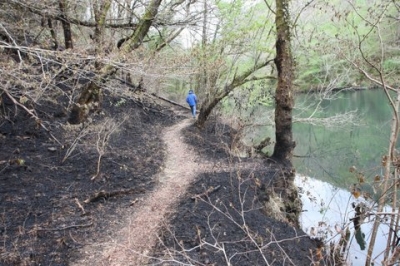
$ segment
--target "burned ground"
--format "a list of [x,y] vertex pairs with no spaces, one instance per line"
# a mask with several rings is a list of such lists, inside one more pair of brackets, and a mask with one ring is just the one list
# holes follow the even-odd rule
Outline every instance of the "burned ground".
[[[162,129],[175,123],[183,118],[176,114],[171,106],[163,105],[154,98],[139,99],[109,94],[103,102],[102,111],[92,115],[90,121],[82,125],[71,126],[67,122],[68,117],[57,102],[64,100],[55,98],[53,102],[44,102],[33,107],[42,121],[35,121],[24,111],[15,106],[3,95],[0,131],[0,265],[66,265],[78,255],[77,251],[87,244],[103,240],[106,236],[106,229],[116,225],[128,213],[133,213],[147,193],[153,190],[157,181],[154,177],[161,171],[166,155],[161,136]],[[222,170],[217,167],[220,163],[237,164],[246,160],[233,157],[228,153],[233,130],[226,126],[210,121],[203,132],[193,126],[185,129],[186,141],[200,154],[201,158],[216,165],[215,170],[202,174],[191,187],[172,216],[170,225],[160,232],[163,245],[159,244],[153,254],[160,259],[166,259],[166,250],[174,250],[177,259],[193,264],[218,265],[227,264],[223,253],[210,245],[216,243],[223,244],[227,255],[232,256],[231,265],[266,265],[262,253],[272,265],[280,265],[284,262],[290,263],[285,254],[289,254],[294,265],[310,265],[309,255],[315,244],[300,230],[268,217],[260,208],[258,179],[267,182],[277,171],[257,158],[258,167],[253,170]],[[100,170],[97,176],[98,158],[101,153]],[[182,255],[182,248],[193,250]]]
[[[173,123],[177,117],[160,106],[143,103],[126,98],[109,96],[104,103],[102,112],[93,115],[91,121],[83,125],[72,126],[66,123],[67,117],[58,106],[49,102],[35,107],[44,124],[51,131],[51,135],[41,127],[25,112],[14,106],[4,97],[3,112],[0,130],[0,234],[0,265],[67,265],[71,254],[88,241],[96,241],[101,233],[112,223],[118,220],[124,211],[136,209],[132,202],[143,196],[154,187],[154,175],[159,171],[165,157],[163,144],[160,137],[161,128]],[[98,147],[103,145],[104,154],[101,160],[99,176],[91,180],[97,171]],[[97,143],[114,125],[115,129],[104,145]]]
[[[242,158],[232,157],[229,152],[229,145],[230,137],[234,131],[225,125],[214,123],[209,123],[207,128],[202,131],[193,126],[185,129],[185,141],[206,158],[215,163],[212,171],[200,175],[188,190],[186,195],[177,208],[169,223],[161,233],[161,240],[155,250],[153,264],[165,262],[165,265],[217,265],[309,265],[316,245],[302,230],[283,222],[278,221],[266,214],[263,208],[263,188],[271,183],[278,173],[280,167],[262,158]],[[230,165],[227,167],[218,167],[222,165]]]

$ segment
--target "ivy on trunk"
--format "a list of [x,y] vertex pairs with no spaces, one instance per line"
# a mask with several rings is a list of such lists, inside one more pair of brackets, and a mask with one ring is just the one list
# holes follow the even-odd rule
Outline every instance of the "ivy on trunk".
[[292,90],[292,84],[294,75],[293,66],[293,62],[290,44],[290,38],[289,9],[288,11],[289,0],[276,0],[276,26],[277,34],[275,63],[278,71],[278,81],[275,98],[275,131],[276,141],[272,158],[290,165],[293,156],[293,152],[295,145],[292,134],[292,111],[294,104],[294,100]]

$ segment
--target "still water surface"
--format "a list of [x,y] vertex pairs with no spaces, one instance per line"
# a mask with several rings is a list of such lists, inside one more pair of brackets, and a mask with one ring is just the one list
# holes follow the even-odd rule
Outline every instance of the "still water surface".
[[[347,254],[347,261],[354,266],[364,266],[373,222],[367,218],[361,225],[360,230],[355,231],[353,223],[350,219],[354,217],[355,213],[352,204],[358,204],[361,202],[365,204],[369,207],[373,206],[373,202],[365,200],[361,198],[356,199],[346,190],[333,186],[329,183],[301,175],[297,175],[295,181],[296,185],[300,188],[300,193],[303,204],[303,212],[300,218],[302,229],[312,237],[317,237],[329,243],[333,240],[336,244],[340,239],[340,234],[345,232],[344,229],[348,227],[350,231],[350,242]],[[380,265],[383,257],[382,253],[385,249],[388,229],[388,223],[383,220],[376,241],[373,257],[376,265]],[[391,211],[388,207],[386,211]]]
[[[358,204],[362,201],[373,210],[374,202],[365,200],[361,198],[355,199],[349,190],[352,184],[357,183],[357,177],[348,170],[353,166],[366,177],[366,183],[371,182],[374,176],[381,173],[380,163],[387,150],[390,129],[391,109],[384,93],[380,90],[348,92],[338,94],[336,99],[318,102],[314,97],[301,96],[296,99],[297,113],[299,118],[308,118],[313,111],[303,111],[302,106],[317,106],[316,102],[321,107],[321,111],[316,113],[313,117],[326,118],[349,114],[341,117],[341,121],[351,118],[345,123],[337,125],[335,121],[321,125],[302,123],[295,123],[293,128],[296,145],[295,152],[297,156],[294,161],[298,173],[303,174],[296,177],[296,184],[303,189],[302,198],[305,212],[301,216],[302,228],[310,234],[338,241],[341,235],[336,232],[348,226],[351,233],[351,241],[348,260],[354,265],[364,265],[373,222],[367,219],[361,226],[361,231],[355,232],[353,223],[349,220],[355,216],[352,204]],[[386,246],[386,237],[390,227],[383,220],[380,230],[373,255],[376,265],[381,265],[382,253]],[[364,189],[369,190],[366,184]]]
[[[320,95],[297,95],[294,115],[297,120],[303,122],[295,122],[293,126],[293,136],[296,143],[294,163],[298,174],[296,181],[297,185],[303,189],[302,198],[305,212],[301,215],[301,222],[305,231],[311,234],[325,234],[325,239],[339,240],[338,229],[348,226],[351,232],[351,242],[349,259],[353,265],[364,265],[372,226],[372,222],[366,220],[357,235],[350,219],[354,217],[354,210],[350,204],[359,203],[362,199],[355,199],[349,192],[350,187],[357,182],[356,176],[348,170],[354,166],[358,173],[364,173],[366,181],[365,189],[368,190],[368,182],[372,182],[374,176],[381,173],[381,159],[387,150],[392,112],[387,98],[382,90],[367,90],[365,91],[341,92],[328,99],[320,100]],[[257,116],[256,123],[264,126],[249,130],[247,136],[249,141],[257,143],[257,139],[262,139],[266,136],[270,136],[273,141],[274,131],[271,121],[265,118],[268,111],[264,109]],[[388,226],[383,224],[380,229],[374,254],[376,265],[380,265],[380,253],[385,249]],[[369,206],[373,206],[374,202],[365,202]]]
[[[330,183],[340,187],[345,188],[356,181],[353,174],[348,171],[350,167],[354,166],[368,177],[372,178],[376,174],[380,174],[380,164],[382,156],[387,151],[392,111],[383,90],[371,90],[367,91],[343,92],[337,95],[334,100],[324,100],[320,102],[321,111],[314,116],[330,121],[326,118],[346,114],[338,120],[350,120],[342,124],[337,125],[339,121],[327,122],[323,125],[315,125],[303,123],[295,123],[293,127],[293,136],[296,142],[295,155],[294,163],[298,172]],[[319,102],[312,96],[299,95],[296,99],[296,116],[300,118],[309,117],[313,109],[306,111],[302,111],[302,106],[316,106]]]

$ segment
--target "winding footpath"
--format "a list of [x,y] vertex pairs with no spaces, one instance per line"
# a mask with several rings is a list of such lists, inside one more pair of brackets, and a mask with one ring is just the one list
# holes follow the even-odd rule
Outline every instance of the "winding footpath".
[[173,211],[175,206],[190,184],[202,169],[205,170],[210,165],[199,165],[196,161],[196,154],[191,147],[184,143],[182,133],[182,129],[192,123],[193,119],[186,119],[181,122],[165,129],[163,133],[163,140],[167,146],[166,154],[167,154],[165,169],[159,174],[159,184],[154,190],[146,196],[142,202],[137,203],[138,207],[119,232],[107,243],[97,243],[89,247],[85,247],[82,253],[83,260],[71,265],[77,266],[86,265],[129,266],[146,265],[149,253],[156,242],[159,230],[167,221],[168,215]]
[[200,173],[236,170],[240,168],[254,169],[261,166],[259,163],[238,163],[233,165],[228,162],[210,162],[201,157],[194,150],[194,148],[184,142],[184,137],[181,130],[193,123],[193,119],[189,118],[167,128],[162,132],[163,140],[166,145],[166,162],[164,170],[158,176],[158,185],[141,201],[137,203],[137,209],[127,218],[125,222],[115,221],[113,226],[106,232],[109,237],[104,241],[99,241],[86,246],[81,250],[81,260],[70,264],[74,266],[137,266],[148,265],[149,256],[152,249],[158,240],[158,235],[161,228],[168,223],[169,214],[173,213],[177,204],[181,198],[185,193],[189,186]]

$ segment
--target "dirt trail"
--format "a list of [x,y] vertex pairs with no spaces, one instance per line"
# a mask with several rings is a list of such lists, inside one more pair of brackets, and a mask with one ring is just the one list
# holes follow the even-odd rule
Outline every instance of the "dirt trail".
[[180,196],[184,194],[189,185],[200,171],[203,171],[211,165],[200,165],[196,159],[196,154],[191,147],[184,143],[181,133],[182,129],[192,123],[193,119],[186,119],[181,122],[165,129],[163,133],[163,139],[167,146],[166,151],[167,155],[165,168],[159,176],[159,183],[152,193],[147,195],[143,201],[137,203],[138,207],[119,232],[107,243],[94,243],[93,246],[85,247],[82,253],[83,259],[72,265],[113,265],[111,266],[124,265],[146,265],[147,255],[151,250],[157,239],[158,230],[164,223],[170,212],[174,210],[174,206],[178,201]]

